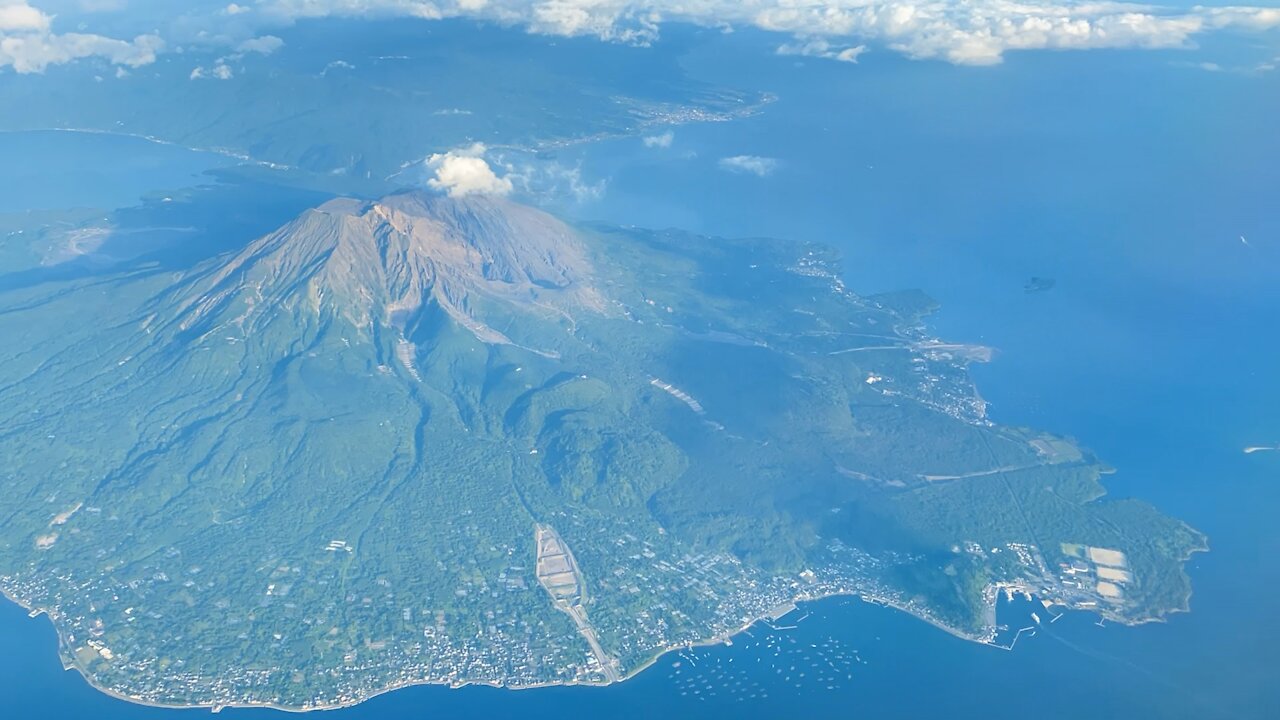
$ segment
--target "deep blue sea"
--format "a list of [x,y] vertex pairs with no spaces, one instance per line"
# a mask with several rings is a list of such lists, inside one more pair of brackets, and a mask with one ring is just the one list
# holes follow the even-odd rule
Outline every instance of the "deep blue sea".
[[[685,65],[696,77],[778,93],[778,101],[752,120],[676,128],[669,149],[626,138],[563,152],[551,161],[608,183],[600,199],[552,203],[578,218],[687,229],[713,234],[788,237],[829,242],[843,250],[849,287],[862,293],[918,286],[943,303],[934,325],[943,338],[990,343],[1001,353],[974,374],[996,420],[1072,435],[1119,470],[1106,480],[1112,495],[1141,497],[1209,534],[1212,552],[1194,557],[1192,612],[1155,626],[1100,627],[1086,614],[1070,614],[1008,652],[963,642],[900,613],[841,598],[802,607],[794,630],[756,629],[733,645],[666,657],[638,678],[612,688],[562,688],[522,692],[424,687],[402,690],[331,715],[336,718],[734,717],[997,718],[1280,718],[1280,622],[1275,618],[1280,572],[1280,453],[1243,454],[1245,445],[1280,445],[1280,132],[1280,76],[1209,73],[1175,64],[1176,53],[1023,54],[996,68],[957,68],[871,52],[857,65],[804,61],[762,53],[758,36],[681,37]],[[0,608],[0,715],[17,718],[166,718],[177,713],[132,706],[101,696],[59,665],[51,626],[6,604]],[[777,159],[767,177],[727,172],[718,161],[738,154]],[[191,181],[157,174],[130,196]],[[1053,289],[1028,295],[1023,286],[1033,277],[1054,279]],[[124,151],[146,167],[147,147],[130,144]],[[270,712],[226,711],[232,718],[279,716]]]

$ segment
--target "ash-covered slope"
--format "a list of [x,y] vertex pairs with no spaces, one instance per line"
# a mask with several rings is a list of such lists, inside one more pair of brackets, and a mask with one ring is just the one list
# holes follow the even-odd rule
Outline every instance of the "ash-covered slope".
[[845,290],[827,249],[772,241],[728,241],[668,232],[573,227],[531,208],[493,198],[448,199],[409,192],[376,202],[335,200],[230,254],[179,274],[136,273],[55,283],[0,295],[0,362],[0,447],[6,491],[0,494],[0,588],[27,606],[47,610],[62,634],[64,659],[103,688],[148,702],[187,705],[270,704],[301,708],[347,704],[407,683],[605,683],[628,674],[665,649],[729,633],[797,598],[849,592],[895,605],[973,639],[991,638],[996,588],[1020,588],[1124,622],[1147,621],[1184,608],[1190,591],[1182,560],[1204,544],[1200,534],[1136,501],[1101,502],[1100,464],[1061,437],[992,425],[965,369],[984,349],[939,342],[921,327],[919,294],[861,298]]
[[485,322],[485,308],[497,304],[503,312],[566,314],[603,309],[601,297],[592,283],[592,267],[580,236],[564,223],[540,211],[496,197],[445,198],[422,193],[404,193],[376,202],[338,199],[310,211],[186,284],[176,302],[183,309],[183,329],[208,332],[231,317],[236,325],[258,322],[277,311],[310,312],[326,318],[340,317],[369,333],[379,324],[411,334],[431,305],[439,308],[486,343],[511,343],[507,336]]

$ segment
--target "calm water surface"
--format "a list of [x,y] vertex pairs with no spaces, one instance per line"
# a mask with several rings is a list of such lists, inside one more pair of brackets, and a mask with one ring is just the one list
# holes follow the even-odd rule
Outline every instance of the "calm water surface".
[[205,170],[237,164],[236,160],[207,152],[198,152],[133,137],[66,131],[0,132],[0,155],[4,166],[0,173],[0,214],[73,207],[117,208],[134,204],[144,195],[159,189],[193,185]]

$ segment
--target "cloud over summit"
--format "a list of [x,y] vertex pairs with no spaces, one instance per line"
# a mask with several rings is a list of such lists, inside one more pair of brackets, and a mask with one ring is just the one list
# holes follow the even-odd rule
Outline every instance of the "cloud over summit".
[[424,163],[433,174],[426,184],[433,189],[445,192],[452,198],[478,194],[506,196],[515,188],[510,178],[498,177],[484,157],[487,148],[479,142],[470,146],[432,155]]

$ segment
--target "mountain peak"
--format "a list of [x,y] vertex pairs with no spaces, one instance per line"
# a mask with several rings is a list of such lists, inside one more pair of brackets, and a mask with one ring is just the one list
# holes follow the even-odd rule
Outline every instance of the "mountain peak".
[[286,228],[291,239],[320,230],[319,237],[327,238],[324,219],[317,224],[313,215],[324,215],[343,230],[335,236],[334,252],[353,254],[351,266],[341,268],[357,272],[378,269],[391,276],[417,269],[503,294],[535,288],[565,290],[585,281],[591,274],[585,251],[575,230],[542,211],[497,197],[477,196],[454,198],[409,191],[372,202],[346,199],[330,201]]
[[338,198],[307,212],[275,232],[255,241],[212,273],[212,284],[203,287],[203,298],[190,306],[198,317],[238,295],[250,306],[308,307],[315,312],[339,314],[362,328],[376,322],[406,332],[426,309],[436,305],[485,342],[509,342],[483,320],[481,306],[496,304],[522,312],[549,310],[561,314],[577,310],[600,310],[604,305],[592,282],[593,272],[587,249],[577,231],[545,212],[498,197],[472,196],[453,198],[413,190],[374,201]]

